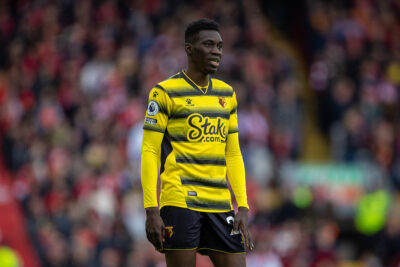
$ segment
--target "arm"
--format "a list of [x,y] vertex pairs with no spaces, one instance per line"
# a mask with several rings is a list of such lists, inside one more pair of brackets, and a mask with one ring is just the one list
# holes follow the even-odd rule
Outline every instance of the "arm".
[[225,153],[227,168],[227,173],[231,186],[239,207],[244,207],[248,209],[246,190],[245,177],[245,170],[242,156],[239,145],[238,129],[237,110],[237,104],[236,95],[234,92],[231,99],[230,113],[229,120],[229,125]]
[[160,215],[158,207],[157,196],[158,164],[158,157],[161,145],[163,134],[155,131],[144,130],[143,135],[142,155],[141,164],[141,179],[143,191],[144,205],[146,212],[146,235],[148,239],[154,246],[157,250],[161,251],[163,248],[165,226]]
[[245,179],[245,171],[244,164],[240,150],[238,136],[238,132],[229,134],[227,142],[226,156],[227,172],[230,183],[234,194],[238,204],[238,212],[236,215],[234,220],[233,231],[237,232],[241,231],[246,246],[249,250],[253,250],[254,246],[248,227],[248,213],[249,207],[247,203],[247,199]]
[[246,186],[244,166],[242,155],[240,151],[238,133],[229,134],[227,142],[226,156],[226,164],[229,181],[238,204],[238,212],[235,217],[233,225],[233,232],[239,232],[239,228],[242,233],[245,245],[249,250],[253,250],[254,247],[248,227],[248,217],[249,206],[247,203]]
[[246,186],[245,181],[245,169],[243,160],[239,145],[238,132],[229,134],[227,141],[226,154],[227,173],[231,186],[239,207],[243,207],[249,209],[247,202]]
[[235,217],[233,229],[234,231],[239,233],[240,228],[246,246],[249,250],[253,250],[254,246],[248,228],[248,213],[249,207],[247,203],[247,199],[245,177],[245,171],[244,164],[239,144],[237,113],[237,107],[236,94],[233,92],[231,104],[231,109],[229,121],[229,126],[225,157],[226,157],[227,173],[232,189],[238,204],[238,212]]
[[141,178],[144,202],[144,207],[146,211],[146,234],[149,241],[154,245],[156,249],[160,251],[163,249],[164,235],[165,227],[159,212],[157,197],[157,184],[159,172],[158,167],[159,157],[161,148],[161,144],[164,136],[164,132],[168,122],[167,107],[167,98],[163,91],[154,87],[150,94],[148,108],[144,124],[141,165]]
[[161,145],[162,140],[164,134],[157,132],[148,130],[144,130],[143,133],[142,154],[141,163],[141,180],[143,192],[144,204],[144,208],[154,207],[158,207],[157,194],[158,167],[158,161]]

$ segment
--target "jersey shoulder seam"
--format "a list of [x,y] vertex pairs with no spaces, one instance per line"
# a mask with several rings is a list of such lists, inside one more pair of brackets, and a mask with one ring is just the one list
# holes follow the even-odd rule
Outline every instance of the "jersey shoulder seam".
[[221,87],[222,87],[233,90],[232,86],[231,86],[227,83],[221,80],[214,78],[212,78],[213,85],[219,84],[220,86]]

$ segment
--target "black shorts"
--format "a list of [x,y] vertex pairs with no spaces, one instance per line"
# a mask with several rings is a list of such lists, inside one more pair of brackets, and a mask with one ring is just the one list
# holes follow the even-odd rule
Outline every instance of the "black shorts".
[[165,236],[165,242],[163,245],[165,250],[196,250],[200,253],[207,254],[208,250],[216,251],[226,253],[245,253],[243,240],[241,234],[232,234],[233,224],[233,220],[235,215],[233,211],[222,213],[211,213],[194,211],[189,209],[170,206],[166,206],[161,209],[160,213],[166,227]]

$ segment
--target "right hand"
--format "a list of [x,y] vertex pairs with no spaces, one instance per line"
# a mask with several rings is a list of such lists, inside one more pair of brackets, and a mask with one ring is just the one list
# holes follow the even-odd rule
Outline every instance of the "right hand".
[[147,238],[154,246],[158,251],[162,251],[163,249],[163,244],[165,241],[165,236],[164,238],[165,230],[165,226],[161,217],[159,213],[159,211],[158,207],[153,207],[149,208],[146,208],[146,234]]
[[254,250],[254,246],[248,226],[248,208],[244,207],[240,207],[238,208],[238,212],[236,215],[234,219],[233,231],[238,232],[240,231],[243,237],[243,240],[245,245],[250,251]]

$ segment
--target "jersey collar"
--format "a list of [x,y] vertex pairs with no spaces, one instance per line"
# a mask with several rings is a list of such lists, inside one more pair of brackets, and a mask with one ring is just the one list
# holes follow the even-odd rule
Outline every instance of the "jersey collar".
[[[201,87],[199,86],[193,81],[187,75],[183,69],[181,72],[181,74],[182,76],[185,81],[195,89],[199,91],[204,94],[207,94],[212,88],[212,81],[210,76],[209,78],[208,85],[205,87]],[[206,90],[203,89],[206,88]]]

